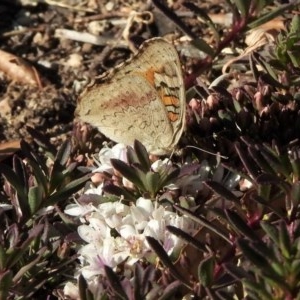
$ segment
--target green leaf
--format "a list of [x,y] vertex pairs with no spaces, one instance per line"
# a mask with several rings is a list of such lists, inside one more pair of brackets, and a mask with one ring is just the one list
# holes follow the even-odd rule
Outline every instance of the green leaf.
[[[255,162],[261,169],[264,173],[270,173],[270,174],[274,173],[274,171],[270,166],[269,164],[262,155],[261,156],[260,150],[256,149],[256,147],[249,146],[248,151],[251,156]],[[257,178],[257,173],[256,176]]]
[[45,151],[46,156],[50,158],[52,162],[53,160],[54,162],[55,157],[54,153],[56,153],[56,149],[55,146],[50,143],[50,137],[48,136],[43,132],[41,132],[29,126],[26,126],[26,129],[30,135],[34,140],[37,144],[39,146]]
[[236,212],[226,209],[225,208],[225,212],[228,219],[233,228],[242,236],[244,236],[248,238],[253,241],[255,241],[259,240],[258,236],[255,233],[253,229],[248,226],[245,222]]
[[294,51],[287,51],[287,54],[294,67],[299,68],[300,64],[300,60],[298,56],[299,52],[300,51],[296,51],[296,50]]
[[24,153],[25,155],[28,159],[29,164],[32,168],[34,175],[35,178],[38,183],[38,184],[42,185],[45,192],[48,191],[48,183],[47,179],[48,173],[48,169],[46,165],[40,160],[38,156],[35,155],[32,151],[30,147],[26,142],[22,140],[20,144],[21,145],[21,149]]
[[111,163],[114,168],[119,172],[127,179],[137,186],[139,188],[145,191],[146,189],[145,183],[145,179],[146,178],[141,178],[142,175],[144,175],[143,177],[145,177],[145,175],[135,168],[131,167],[133,166],[128,166],[127,164],[120,160],[116,159],[111,159]]
[[161,180],[160,179],[160,175],[157,173],[151,171],[146,174],[146,186],[147,190],[151,195],[152,199],[162,187],[160,185]]
[[14,171],[6,165],[0,163],[0,171],[2,174],[4,176],[11,186],[13,186],[16,191],[18,195],[18,196],[22,198],[22,201],[27,202],[27,194],[25,193],[24,186],[16,173],[12,172]]
[[88,300],[86,296],[86,291],[88,290],[88,286],[87,282],[84,277],[83,277],[81,273],[78,278],[78,285],[80,300]]
[[[177,281],[174,281],[165,288],[164,287],[162,295],[159,298],[158,300],[165,300],[176,299],[176,292],[180,289],[178,288],[182,287],[182,283],[180,281],[176,280]],[[136,297],[135,299],[137,299]]]
[[259,172],[259,171],[256,165],[251,158],[247,152],[241,147],[240,143],[235,143],[235,147],[236,151],[240,158],[244,166],[249,174],[252,178],[256,178],[258,176]]
[[46,202],[44,206],[53,205],[60,201],[64,200],[71,196],[73,194],[80,190],[84,185],[87,180],[89,180],[92,175],[93,174],[88,174],[78,179],[74,180],[68,184],[58,191],[56,192],[46,199]]
[[290,195],[291,203],[290,207],[291,206],[292,207],[291,218],[295,218],[300,202],[300,182],[298,181],[297,181],[292,184]]
[[187,242],[187,244],[191,245],[201,252],[207,252],[207,250],[205,246],[206,245],[202,243],[187,233],[180,229],[174,226],[168,225],[166,228],[168,231]]
[[279,245],[279,235],[277,227],[276,227],[272,225],[267,221],[261,221],[260,224],[262,228],[267,234],[274,242],[278,247]]
[[250,298],[248,299],[257,299],[262,300],[262,299],[266,300],[273,299],[273,298],[272,294],[267,291],[265,286],[262,286],[262,284],[256,283],[253,279],[252,281],[248,280],[244,280],[243,282],[246,288],[247,293]]
[[282,254],[286,259],[290,259],[292,254],[291,251],[291,243],[287,227],[287,224],[282,221],[279,224],[279,241],[280,249]]
[[42,202],[43,202],[44,191],[42,187],[40,186],[34,186],[29,189],[28,198],[29,207],[30,207],[31,216],[33,216],[33,214],[37,212],[37,211],[40,207]]
[[167,172],[168,167],[162,172],[160,172],[161,180],[160,178],[161,182],[160,184],[162,187],[167,185],[172,182],[174,182],[176,178],[177,178],[180,173],[180,169],[179,168],[174,170],[170,173]]
[[[13,170],[20,180],[23,187],[24,195],[27,195],[28,191],[28,184],[29,176],[26,169],[25,165],[22,159],[21,159],[15,155],[14,154],[13,161]],[[20,193],[19,196],[21,196]]]
[[236,6],[241,13],[241,16],[242,14],[243,18],[246,18],[247,17],[249,13],[249,9],[252,1],[250,0],[233,0]]
[[230,239],[227,235],[228,235],[223,229],[218,227],[211,222],[209,221],[205,218],[200,216],[196,216],[195,214],[188,210],[184,208],[177,205],[174,205],[174,208],[179,211],[183,214],[187,216],[191,219],[200,224],[204,226],[225,240],[228,244],[232,245],[232,241]]
[[198,37],[191,41],[191,45],[192,45],[198,49],[199,50],[212,57],[214,57],[215,53],[213,49],[202,39]]
[[134,149],[137,156],[139,162],[141,166],[143,171],[145,172],[149,171],[151,167],[151,163],[149,157],[149,155],[145,147],[139,141],[135,140],[134,143]]
[[11,248],[7,251],[7,263],[6,261],[7,268],[12,268],[22,257],[28,250],[32,241],[39,235],[40,235],[43,229],[44,229],[44,225],[42,224],[38,224],[40,225],[36,225],[30,232],[29,235],[26,239],[21,245],[17,247]]
[[289,31],[292,33],[299,33],[300,31],[300,16],[296,14],[293,18],[289,27]]
[[300,268],[300,259],[298,258],[296,259],[294,259],[291,264],[291,272],[294,276],[296,279],[297,277],[299,282]]
[[[285,5],[282,5],[277,8],[272,10],[254,21],[248,24],[248,27],[254,29],[252,28],[256,28],[263,24],[268,22],[279,16],[283,16],[281,15],[286,11],[290,9],[296,9],[300,2],[299,0],[297,0]],[[240,0],[238,1],[242,1],[244,0]]]
[[[108,184],[103,187],[104,192],[106,193],[120,197],[123,196],[125,201],[131,201],[135,202],[137,198],[136,197],[136,196],[132,191],[128,190],[125,188],[117,186],[113,184]],[[119,199],[115,200],[118,201],[119,201]]]
[[49,192],[50,193],[51,193],[57,188],[63,184],[64,180],[65,177],[69,174],[68,169],[66,169],[65,165],[70,158],[71,148],[71,144],[69,140],[66,140],[59,149],[56,155],[56,156],[52,169],[50,177]]
[[12,287],[12,278],[13,274],[11,270],[5,270],[7,271],[2,271],[0,274],[0,299],[9,299],[8,297],[9,291]]
[[289,163],[288,165],[282,162],[278,156],[277,156],[268,149],[267,149],[264,147],[259,147],[259,151],[260,150],[262,155],[272,168],[274,170],[274,174],[281,174],[285,176],[287,178],[289,178],[291,170]]
[[71,150],[72,147],[71,142],[70,140],[66,140],[61,146],[58,151],[55,158],[55,162],[59,163],[61,165],[65,165],[70,158]]
[[265,81],[267,79],[269,84],[273,85],[275,87],[282,88],[284,87],[283,84],[278,81],[276,72],[274,70],[272,66],[267,62],[265,58],[260,55],[256,52],[253,52],[252,55],[253,59],[256,60],[259,65],[264,69],[266,73],[265,77]]
[[0,270],[4,270],[6,268],[7,258],[6,251],[1,242],[0,244]]
[[235,202],[233,203],[239,204],[238,198],[229,190],[219,183],[214,181],[206,181],[203,183],[215,193],[219,196],[228,201]]
[[129,300],[119,280],[119,278],[113,271],[110,267],[106,266],[104,266],[105,273],[109,283],[116,296],[120,299]]
[[146,236],[146,239],[149,244],[149,245],[159,258],[166,267],[169,268],[169,269],[173,276],[185,284],[188,284],[188,282],[186,278],[179,273],[179,272],[173,264],[167,253],[166,253],[164,249],[158,241],[152,237],[148,236]]
[[213,283],[214,279],[214,275],[215,259],[213,256],[210,256],[201,261],[198,267],[198,277],[201,284],[205,287],[210,287]]
[[253,246],[252,246],[248,240],[240,239],[238,239],[237,243],[239,247],[245,256],[247,258],[257,267],[261,270],[269,270],[269,274],[270,272],[271,274],[272,270],[270,267],[270,265],[266,257],[268,257],[266,252],[265,256],[257,252]]
[[14,275],[13,280],[14,283],[17,283],[21,278],[21,277],[25,276],[25,273],[28,272],[28,271],[39,263],[43,255],[47,250],[47,247],[42,247],[39,251],[39,252],[36,258],[29,263],[24,266],[18,270],[18,272]]
[[238,266],[234,263],[224,263],[222,265],[227,272],[232,276],[238,280],[240,280],[244,278],[249,278],[250,280],[250,276],[249,272],[242,267]]

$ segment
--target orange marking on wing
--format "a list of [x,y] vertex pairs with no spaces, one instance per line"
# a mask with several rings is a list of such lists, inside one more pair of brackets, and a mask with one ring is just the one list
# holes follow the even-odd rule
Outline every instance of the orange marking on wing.
[[178,120],[178,118],[179,114],[171,112],[168,112],[168,119],[172,122],[174,122]]
[[148,72],[142,73],[142,74],[151,85],[154,86],[154,79],[155,81],[154,75],[156,71],[152,66],[151,68],[148,68],[150,69],[146,71]]
[[170,106],[179,107],[180,103],[179,99],[178,98],[174,96],[162,95],[162,99],[165,106]]

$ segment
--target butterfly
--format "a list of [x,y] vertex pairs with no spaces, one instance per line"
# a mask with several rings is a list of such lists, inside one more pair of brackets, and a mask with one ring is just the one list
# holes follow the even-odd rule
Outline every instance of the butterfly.
[[143,43],[136,54],[130,59],[106,73],[96,78],[94,82],[87,87],[79,97],[76,112],[80,119],[98,128],[100,132],[115,142],[132,145],[135,140],[139,140],[146,148],[149,153],[156,155],[163,155],[171,153],[178,142],[184,129],[186,108],[185,91],[181,66],[178,54],[173,45],[161,38],[153,38]]

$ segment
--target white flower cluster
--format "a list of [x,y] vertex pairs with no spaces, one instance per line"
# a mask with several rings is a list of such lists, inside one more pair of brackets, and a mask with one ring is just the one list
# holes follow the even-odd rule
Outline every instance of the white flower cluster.
[[93,212],[86,216],[88,223],[79,226],[78,231],[79,235],[87,244],[80,249],[82,267],[81,272],[86,279],[90,279],[95,275],[104,274],[104,265],[114,268],[126,260],[126,265],[131,265],[140,259],[153,260],[153,253],[149,247],[145,237],[150,236],[154,238],[161,243],[165,250],[170,255],[177,255],[183,244],[182,240],[171,234],[166,229],[166,225],[173,225],[187,232],[191,231],[191,223],[188,219],[167,210],[162,206],[156,206],[154,202],[148,199],[139,198],[134,205],[128,206],[118,202],[111,202],[100,204]]
[[[95,276],[104,274],[104,264],[114,269],[121,263],[125,263],[130,268],[133,264],[139,260],[146,260],[150,262],[155,263],[156,256],[147,243],[146,236],[150,236],[156,239],[170,256],[177,257],[184,244],[182,240],[168,232],[166,228],[167,225],[172,225],[177,227],[188,233],[193,233],[195,229],[195,223],[184,216],[180,216],[175,212],[171,211],[160,205],[155,201],[141,197],[130,205],[125,205],[119,201],[115,202],[106,202],[96,206],[91,204],[85,205],[78,203],[67,206],[65,213],[79,217],[83,224],[78,227],[79,236],[87,243],[79,250],[81,267],[78,274],[82,274],[88,282],[93,282]],[[101,185],[97,188],[91,187],[85,191],[85,194],[95,194],[102,195]],[[108,150],[105,150],[105,171],[110,169],[107,158]],[[112,148],[111,157],[119,157]],[[68,293],[68,284],[64,293]]]

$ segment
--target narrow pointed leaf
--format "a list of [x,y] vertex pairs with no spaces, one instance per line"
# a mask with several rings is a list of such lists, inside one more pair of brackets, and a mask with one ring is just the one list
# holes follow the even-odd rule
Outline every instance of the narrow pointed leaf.
[[24,266],[17,272],[13,278],[13,282],[16,283],[20,280],[22,276],[24,276],[26,272],[27,272],[32,268],[38,264],[40,262],[41,258],[46,251],[47,251],[47,247],[44,247],[40,249],[38,254],[36,258],[29,263]]
[[238,198],[229,190],[219,183],[214,181],[205,181],[204,184],[219,196],[226,200],[239,204]]
[[34,213],[38,212],[37,211],[40,207],[43,200],[44,192],[42,187],[40,186],[34,186],[29,189],[28,197],[28,201],[30,209],[31,217]]
[[109,266],[104,266],[106,276],[112,289],[118,298],[118,299],[127,300],[128,298],[126,294],[123,289],[118,277]]
[[262,228],[273,241],[278,247],[279,245],[279,235],[277,227],[276,227],[272,225],[268,223],[270,222],[265,221],[261,221],[260,224]]
[[274,172],[272,168],[271,168],[269,164],[261,154],[260,151],[253,147],[249,147],[248,149],[249,153],[258,166],[264,171],[262,172],[268,173],[272,173]]
[[146,174],[146,188],[148,192],[149,192],[154,198],[157,193],[162,187],[160,185],[160,175],[157,173],[151,171]]
[[74,193],[80,190],[84,185],[87,180],[89,180],[92,174],[88,174],[84,176],[71,182],[57,192],[50,196],[47,200],[47,204],[44,205],[53,205],[57,203],[57,202],[65,199],[69,197]]
[[[256,28],[263,24],[268,22],[279,16],[282,16],[283,13],[288,10],[295,8],[300,4],[299,1],[300,0],[297,0],[285,5],[281,5],[274,9],[273,9],[268,13],[262,16],[251,23],[249,24],[248,25],[249,28]],[[242,1],[244,0],[240,0],[238,1]]]
[[151,281],[152,282],[155,280],[156,276],[156,270],[152,267],[154,266],[150,265],[144,270],[143,279],[142,277],[142,282],[141,286],[143,287],[143,294],[147,294],[146,293],[151,285]]
[[179,280],[183,283],[188,284],[188,283],[184,277],[178,271],[173,264],[168,255],[165,251],[161,245],[157,240],[152,237],[148,236],[146,236],[146,239],[150,246],[157,255],[164,265],[169,269],[173,276]]
[[14,247],[11,252],[7,254],[7,263],[6,261],[7,267],[9,267],[10,268],[16,264],[19,260],[28,250],[28,248],[32,242],[37,236],[41,234],[42,230],[44,229],[44,225],[42,224],[38,224],[40,225],[36,225],[30,232],[26,240],[18,247]]
[[198,267],[198,274],[199,282],[205,287],[210,287],[212,284],[214,280],[214,274],[215,258],[212,256],[210,256],[201,261]]
[[291,200],[293,207],[298,208],[300,201],[300,182],[298,181],[296,182],[294,182],[292,186],[291,195]]
[[0,270],[2,270],[6,268],[7,259],[6,250],[2,244],[0,242]]
[[29,163],[33,170],[36,179],[39,183],[43,185],[43,186],[46,192],[47,189],[47,183],[46,176],[48,176],[48,168],[44,162],[44,161],[39,158],[39,156],[34,153],[30,147],[29,144],[22,140],[20,144],[22,152],[24,153],[26,157],[29,161]]
[[134,142],[134,149],[140,164],[142,167],[144,172],[145,172],[149,171],[151,167],[151,163],[149,159],[149,155],[144,145],[138,141],[136,139]]
[[21,196],[22,198],[22,200],[25,201],[27,200],[27,196],[25,192],[24,187],[21,180],[19,178],[16,173],[12,172],[14,171],[6,165],[0,163],[0,173],[2,173],[2,174],[10,184],[12,186],[13,186],[20,198]]
[[193,246],[197,249],[202,252],[206,252],[207,250],[204,244],[197,240],[193,237],[187,233],[180,229],[176,227],[169,225],[166,227],[168,231],[180,238],[188,242],[188,244]]
[[245,18],[247,17],[249,13],[249,9],[252,1],[248,0],[234,0],[234,2],[238,9],[241,13],[242,17]]
[[231,246],[232,242],[228,236],[227,237],[228,233],[226,233],[220,228],[219,228],[212,223],[210,222],[206,219],[200,216],[197,216],[188,210],[181,207],[177,205],[174,205],[174,208],[179,211],[185,215],[190,217],[191,219],[200,224],[204,226],[210,230],[218,235],[226,241],[227,241]]
[[249,241],[247,241],[243,239],[239,239],[238,242],[237,241],[239,247],[242,251],[246,258],[248,258],[250,261],[251,262],[260,269],[271,270],[270,265],[267,259],[266,260],[267,254],[266,252],[265,256],[259,253],[250,245]]
[[120,160],[116,159],[111,159],[111,163],[114,168],[119,172],[127,179],[133,183],[138,187],[143,190],[145,190],[146,189],[143,181],[140,177],[137,171],[137,170],[132,167],[127,165],[127,164]]
[[28,182],[29,176],[28,176],[26,168],[23,161],[18,157],[15,155],[14,154],[13,161],[13,170],[20,180],[23,187],[24,192],[25,196],[28,192]]
[[282,254],[286,259],[291,259],[291,249],[292,247],[291,242],[288,231],[287,226],[282,220],[279,225],[279,243]]
[[134,289],[134,299],[140,299],[144,298],[144,296],[143,294],[144,290],[142,285],[143,273],[143,269],[139,263],[137,263],[135,264],[133,281]]
[[78,280],[78,286],[80,298],[80,300],[87,300],[86,296],[86,292],[88,288],[87,282],[86,281],[84,277],[80,274]]
[[56,149],[54,145],[53,145],[48,141],[50,140],[49,136],[45,135],[45,132],[41,132],[29,126],[26,126],[26,129],[33,138],[36,143],[45,151],[47,156],[53,161],[54,161],[55,157]]
[[71,144],[70,140],[66,140],[59,148],[55,158],[55,162],[59,163],[61,165],[65,165],[70,158],[71,150]]
[[255,241],[259,240],[258,236],[255,233],[253,229],[248,226],[245,222],[236,212],[226,209],[225,212],[230,223],[237,232],[242,236],[244,236],[248,238],[253,241]]
[[0,299],[9,299],[8,295],[9,291],[12,287],[13,286],[12,279],[13,274],[11,270],[6,270],[8,271],[1,272],[0,277]]
[[238,280],[242,280],[241,279],[250,277],[249,274],[244,268],[240,267],[233,263],[227,263],[223,264],[224,269],[232,276]]
[[240,158],[243,164],[247,171],[251,176],[254,180],[259,174],[259,172],[256,166],[253,162],[249,157],[249,155],[245,153],[245,152],[242,148],[239,143],[236,143],[235,146],[236,151]]
[[136,200],[136,196],[132,193],[124,188],[111,184],[107,184],[109,185],[105,185],[103,189],[106,193],[118,196],[124,196],[125,201],[126,200],[130,200],[135,202]]
[[175,299],[175,294],[177,291],[182,285],[182,283],[180,281],[176,280],[170,284],[163,290],[163,294],[160,296],[158,300],[164,300]]
[[180,168],[176,169],[170,173],[168,175],[167,171],[164,173],[159,175],[161,175],[161,186],[165,186],[171,183],[172,182],[174,182],[176,178],[177,178],[180,173],[180,169],[178,169]]

